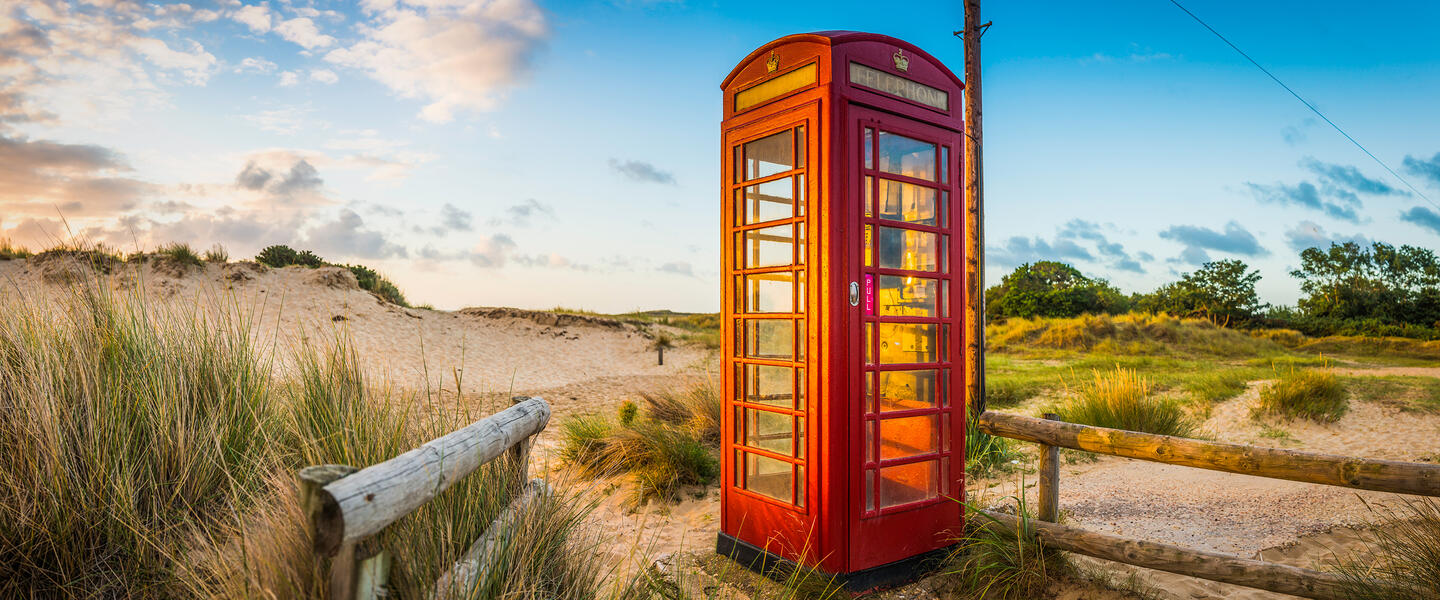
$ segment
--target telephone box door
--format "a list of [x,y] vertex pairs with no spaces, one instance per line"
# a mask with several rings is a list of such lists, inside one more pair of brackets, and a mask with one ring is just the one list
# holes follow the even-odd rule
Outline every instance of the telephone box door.
[[733,434],[721,443],[731,466],[723,475],[722,518],[726,529],[774,554],[795,559],[817,552],[819,534],[816,525],[818,487],[815,483],[817,375],[811,364],[818,349],[813,337],[818,302],[809,291],[818,254],[814,241],[819,234],[813,205],[818,179],[817,104],[808,104],[784,116],[725,132],[727,213],[726,260],[727,288],[723,294],[735,317],[722,325],[727,337],[724,430]]
[[964,465],[964,392],[962,363],[963,265],[961,257],[963,213],[960,209],[958,161],[963,147],[961,133],[852,106],[851,116],[855,167],[850,181],[854,210],[849,211],[858,239],[853,245],[851,281],[859,281],[862,299],[853,315],[852,365],[851,456],[852,539],[851,571],[878,566],[952,544],[961,527]]

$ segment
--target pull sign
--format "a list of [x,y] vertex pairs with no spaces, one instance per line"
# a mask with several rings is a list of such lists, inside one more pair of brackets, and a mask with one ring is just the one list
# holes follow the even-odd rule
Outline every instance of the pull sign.
[[860,288],[858,282],[851,281],[849,285],[849,302],[851,306],[858,306],[860,301]]
[[866,315],[874,315],[874,277],[871,273],[864,276],[864,296],[865,302],[864,311]]

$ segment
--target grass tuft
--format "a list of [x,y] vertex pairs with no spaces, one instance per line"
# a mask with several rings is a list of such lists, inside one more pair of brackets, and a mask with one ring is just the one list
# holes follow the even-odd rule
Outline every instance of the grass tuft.
[[1071,391],[1071,398],[1053,409],[1064,421],[1103,427],[1173,436],[1189,437],[1195,433],[1196,425],[1177,400],[1153,396],[1147,379],[1132,369],[1117,367],[1114,371],[1093,371],[1093,380]]
[[1027,504],[1023,499],[1012,497],[1016,504],[1019,528],[1014,530],[969,505],[966,531],[946,560],[945,573],[958,577],[960,598],[969,599],[1027,600],[1042,597],[1053,579],[1069,571],[1070,567],[1059,553],[1046,547],[1036,536]]
[[1017,378],[997,377],[987,377],[985,384],[985,391],[986,407],[1013,407],[1040,394],[1041,387],[1038,383]]
[[13,245],[9,239],[0,239],[0,260],[11,260],[28,258],[34,254],[23,246],[19,246]]
[[1440,502],[1433,499],[1412,499],[1404,498],[1398,507],[1383,509],[1369,506],[1376,516],[1371,525],[1375,541],[1338,564],[1348,598],[1356,600],[1440,600]]
[[229,259],[228,251],[220,244],[216,243],[210,249],[205,251],[203,257],[204,263],[223,264],[228,263]]
[[1303,418],[1321,422],[1332,423],[1338,421],[1348,410],[1349,405],[1345,387],[1341,379],[1329,370],[1310,369],[1297,371],[1293,370],[1284,373],[1278,381],[1260,391],[1259,402],[1252,412],[1252,416],[1276,415],[1287,418]]
[[967,419],[966,442],[966,470],[969,475],[983,477],[1002,472],[1008,472],[1014,469],[1016,461],[1020,460],[1023,456],[1019,449],[1016,441],[1007,438],[994,436],[981,430],[976,426],[978,416],[972,413]]

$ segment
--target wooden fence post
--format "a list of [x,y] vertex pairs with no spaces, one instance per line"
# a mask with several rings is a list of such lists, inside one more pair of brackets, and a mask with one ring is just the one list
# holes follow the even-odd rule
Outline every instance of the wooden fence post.
[[[531,446],[535,436],[531,435],[520,440],[509,450],[517,472],[512,488],[512,497],[518,494],[528,479],[528,468]],[[531,399],[527,396],[512,396],[512,406]]]
[[[1038,520],[1057,523],[1059,515],[1059,447],[1040,443],[1039,483],[1038,488]],[[1044,418],[1048,420],[1060,420],[1058,415],[1053,413],[1045,413]]]
[[[334,511],[335,507],[328,505],[320,492],[323,487],[356,472],[357,468],[346,465],[319,465],[302,468],[299,472],[299,492],[301,506],[305,516],[306,533],[310,540],[319,540],[317,524],[326,511]],[[321,572],[328,575],[331,600],[351,600],[356,597],[357,570],[355,544],[349,543],[342,545],[332,556],[320,551],[317,543],[315,555],[321,566]]]

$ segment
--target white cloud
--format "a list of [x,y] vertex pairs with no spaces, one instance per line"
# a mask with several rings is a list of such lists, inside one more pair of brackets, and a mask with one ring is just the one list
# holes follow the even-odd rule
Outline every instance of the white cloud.
[[310,71],[309,77],[311,80],[326,84],[333,84],[338,82],[339,78],[333,71],[326,69],[315,69]]
[[255,33],[265,33],[271,30],[272,24],[272,17],[267,5],[246,5],[230,14],[231,19],[246,26]]
[[311,19],[301,17],[285,21],[274,27],[274,31],[284,39],[297,44],[307,49],[330,46],[336,41],[333,37],[321,33]]
[[241,60],[241,62],[235,67],[234,72],[239,73],[253,72],[256,73],[269,73],[275,70],[279,65],[263,58],[257,57],[248,57]]
[[326,61],[362,70],[402,96],[428,101],[419,116],[433,122],[449,122],[459,110],[483,111],[493,109],[508,88],[524,77],[526,68],[543,46],[548,30],[543,11],[531,0],[499,0],[472,5],[452,2],[397,2],[369,0],[364,7],[377,16],[378,25],[360,27],[363,39],[349,46],[330,51],[325,57]]
[[280,73],[278,85],[282,87],[288,87],[296,85],[298,82],[299,78],[297,73],[292,71],[287,71]]

